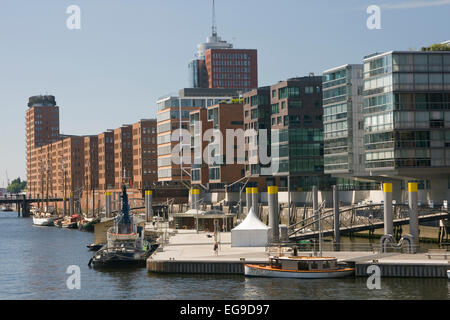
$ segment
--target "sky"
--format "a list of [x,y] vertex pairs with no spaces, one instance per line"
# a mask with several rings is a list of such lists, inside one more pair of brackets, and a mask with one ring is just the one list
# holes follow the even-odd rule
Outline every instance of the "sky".
[[[156,100],[160,97],[188,86],[188,62],[194,58],[197,44],[203,42],[211,34],[212,0],[38,0],[0,0],[0,187],[6,184],[6,170],[11,180],[17,177],[26,178],[25,114],[29,96],[44,94],[54,95],[60,108],[60,127],[63,134],[83,135],[94,134],[156,116]],[[361,63],[364,56],[375,52],[416,49],[450,39],[450,0],[276,0],[216,0],[216,17],[219,36],[234,44],[235,48],[258,49],[259,86],[271,85],[279,81],[313,72],[317,75],[330,68],[349,63]],[[369,30],[366,22],[370,15],[366,10],[371,4],[381,7],[381,29]],[[80,29],[69,30],[65,22],[71,15],[65,12],[70,5],[78,5],[81,11]]]

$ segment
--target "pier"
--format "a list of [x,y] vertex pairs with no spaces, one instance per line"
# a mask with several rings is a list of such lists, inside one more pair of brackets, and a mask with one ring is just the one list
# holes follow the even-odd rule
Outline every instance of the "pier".
[[[267,263],[269,254],[277,254],[265,247],[253,248],[232,248],[231,243],[231,233],[220,233],[219,255],[215,256],[213,250],[214,241],[209,233],[186,230],[167,230],[171,235],[164,245],[147,260],[147,270],[150,272],[168,274],[217,274],[244,275],[244,264],[262,264]],[[450,267],[450,261],[438,257],[430,259],[425,253],[413,254],[404,254],[399,252],[381,253],[377,250],[345,251],[324,251],[322,255],[337,257],[339,262],[345,262],[355,267],[355,277],[368,277],[367,268],[372,265],[376,265],[380,267],[382,277],[412,277],[447,278],[446,272]],[[312,252],[299,252],[299,255],[312,255]]]

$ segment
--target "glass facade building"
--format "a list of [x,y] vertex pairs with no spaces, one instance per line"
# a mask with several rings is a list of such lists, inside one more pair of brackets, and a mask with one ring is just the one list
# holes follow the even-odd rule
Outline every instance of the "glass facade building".
[[362,121],[362,98],[363,76],[363,65],[345,65],[340,67],[335,68],[325,71],[323,75],[323,102],[324,144],[324,167],[325,173],[344,177],[365,175],[363,148],[364,130]]
[[440,174],[450,172],[450,52],[402,52],[394,51],[366,57],[364,61],[364,95],[363,108],[365,133],[364,137],[366,170],[375,174],[385,172],[406,177],[419,177],[433,173]]

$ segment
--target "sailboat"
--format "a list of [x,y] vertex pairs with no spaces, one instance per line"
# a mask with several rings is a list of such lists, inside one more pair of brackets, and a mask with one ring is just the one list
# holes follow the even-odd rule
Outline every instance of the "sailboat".
[[129,205],[126,185],[124,184],[122,188],[122,209],[120,213],[114,220],[114,226],[108,229],[107,234],[107,244],[94,254],[93,258],[89,262],[89,266],[93,265],[94,268],[99,267],[107,267],[145,265],[147,258],[156,250],[157,245],[152,245],[144,239],[144,232],[143,227],[138,226],[137,218],[130,214],[130,210]]
[[319,214],[319,242],[320,252],[319,256],[297,256],[296,249],[293,256],[273,256],[269,257],[269,265],[262,265],[244,264],[245,276],[250,277],[288,278],[311,279],[317,279],[340,278],[352,275],[355,271],[355,269],[344,265],[340,265],[336,257],[322,257],[322,239],[321,216],[321,211],[325,204],[323,204],[318,210]]
[[46,206],[44,207],[43,193],[44,187],[44,166],[42,160],[41,165],[41,187],[42,193],[41,204],[42,210],[38,209],[33,215],[33,224],[39,226],[54,226],[54,222],[58,217],[53,215],[50,211],[49,206],[49,170],[47,167],[46,182]]

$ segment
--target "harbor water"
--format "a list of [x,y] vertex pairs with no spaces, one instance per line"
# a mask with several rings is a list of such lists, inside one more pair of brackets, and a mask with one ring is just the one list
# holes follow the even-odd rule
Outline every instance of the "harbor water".
[[[0,299],[84,299],[88,300],[97,299],[199,300],[307,300],[388,299],[403,300],[428,299],[439,300],[450,299],[450,282],[446,279],[404,279],[382,278],[380,290],[368,290],[366,278],[330,279],[325,280],[279,279],[246,278],[242,276],[218,276],[158,275],[147,273],[146,268],[99,271],[89,268],[88,263],[93,254],[85,246],[93,242],[93,234],[72,230],[53,227],[37,227],[32,225],[32,220],[27,218],[18,218],[15,212],[0,212]],[[80,266],[81,289],[69,289],[66,283],[71,274],[66,273],[69,266]],[[358,242],[367,241],[359,238]]]

